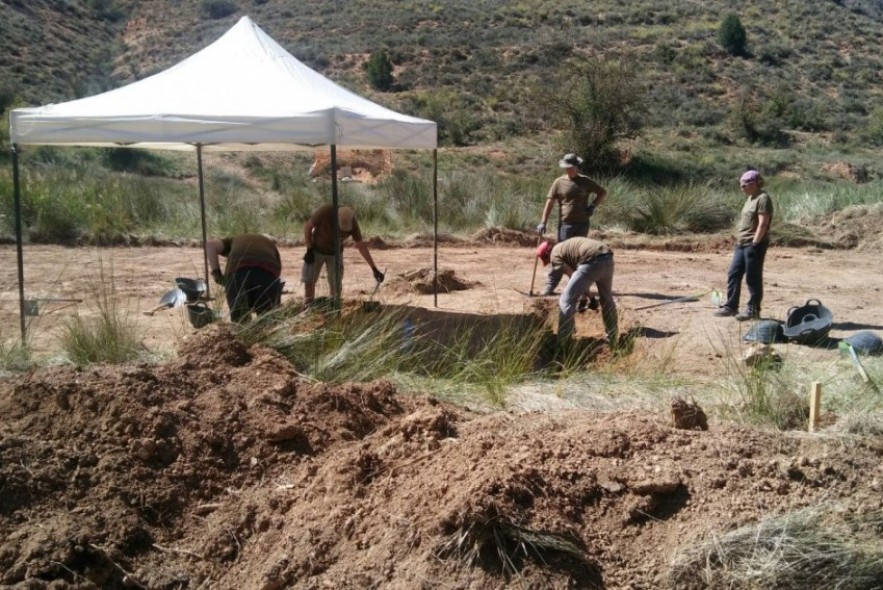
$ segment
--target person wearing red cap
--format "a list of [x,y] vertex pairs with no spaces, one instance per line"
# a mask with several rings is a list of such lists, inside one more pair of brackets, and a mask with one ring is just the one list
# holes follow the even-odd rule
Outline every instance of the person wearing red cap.
[[[763,269],[765,257],[769,244],[769,230],[773,213],[773,200],[763,189],[763,178],[757,170],[751,169],[740,176],[740,186],[747,199],[742,209],[736,229],[736,244],[727,276],[727,299],[714,314],[719,317],[728,317],[733,316],[739,321],[759,319],[763,294]],[[739,312],[741,293],[741,284],[744,277],[748,290],[749,298],[744,311]]]
[[[331,297],[338,298],[337,286],[341,285],[342,277],[337,277],[337,260],[334,247],[334,208],[329,204],[316,209],[304,225],[304,239],[307,250],[303,258],[304,263],[302,269],[301,280],[304,284],[304,304],[311,304],[315,297],[315,288],[323,266],[326,267],[327,278]],[[348,237],[352,237],[356,248],[371,269],[376,283],[382,283],[386,275],[377,269],[367,245],[363,240],[360,228],[353,209],[342,205],[338,210],[338,221],[341,245]],[[343,265],[341,260],[341,276],[343,273]]]
[[549,241],[542,242],[535,253],[545,266],[551,264],[553,269],[569,276],[569,281],[559,297],[559,310],[558,339],[559,345],[564,345],[570,341],[574,330],[574,316],[577,310],[578,300],[588,292],[592,284],[596,285],[600,301],[602,317],[609,345],[615,348],[618,337],[618,316],[612,289],[614,270],[613,252],[605,243],[585,237],[574,237],[554,245]]
[[[606,189],[578,171],[584,160],[575,153],[567,153],[559,162],[559,167],[564,169],[565,173],[557,178],[550,187],[537,231],[541,236],[545,233],[548,219],[556,202],[559,206],[559,223],[557,241],[560,242],[573,237],[585,237],[589,234],[590,219],[596,209],[603,202],[607,195]],[[545,288],[541,295],[552,295],[562,277],[561,273],[553,268],[548,276]]]

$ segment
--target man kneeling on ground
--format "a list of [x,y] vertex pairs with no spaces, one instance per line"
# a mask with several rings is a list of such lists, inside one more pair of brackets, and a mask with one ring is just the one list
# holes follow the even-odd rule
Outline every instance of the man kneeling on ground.
[[574,237],[554,245],[549,241],[544,241],[537,249],[536,254],[542,261],[544,266],[551,263],[554,270],[560,269],[570,277],[559,298],[559,313],[558,344],[563,346],[570,342],[574,329],[574,317],[580,297],[587,294],[592,285],[596,283],[601,307],[603,321],[609,345],[614,348],[617,344],[618,332],[618,315],[612,291],[612,284],[614,272],[613,252],[607,245],[599,241],[583,237]]

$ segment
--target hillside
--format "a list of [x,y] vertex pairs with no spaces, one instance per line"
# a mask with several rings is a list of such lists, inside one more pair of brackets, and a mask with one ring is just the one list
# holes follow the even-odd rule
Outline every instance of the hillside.
[[[566,59],[575,55],[632,55],[648,92],[648,122],[652,127],[698,130],[713,140],[726,142],[719,129],[735,111],[754,105],[758,113],[777,116],[785,128],[800,132],[851,135],[865,133],[883,87],[883,61],[876,46],[883,35],[883,3],[878,0],[786,1],[772,5],[754,0],[739,4],[738,13],[747,33],[747,55],[732,58],[719,45],[716,35],[722,19],[733,6],[724,0],[670,2],[654,0],[626,3],[603,0],[567,5],[544,0],[518,2],[449,0],[436,4],[387,0],[370,2],[287,2],[283,0],[222,0],[127,2],[120,0],[70,0],[63,2],[4,0],[0,4],[0,99],[33,104],[68,99],[139,79],[163,69],[208,44],[246,13],[302,61],[341,83],[395,108],[441,121],[442,140],[468,145],[524,134],[534,134],[549,122],[537,89],[548,87],[549,78]],[[394,63],[395,87],[388,93],[372,92],[362,67],[370,52],[386,46]]]

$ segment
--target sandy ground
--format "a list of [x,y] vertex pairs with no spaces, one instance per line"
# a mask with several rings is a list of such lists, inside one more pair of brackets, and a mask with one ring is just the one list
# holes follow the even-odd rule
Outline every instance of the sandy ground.
[[[839,416],[827,411],[822,433],[753,429],[712,418],[697,429],[674,423],[669,409],[557,410],[551,384],[540,388],[544,412],[477,412],[439,400],[433,391],[400,393],[391,382],[324,384],[302,377],[288,359],[261,345],[246,348],[222,322],[194,330],[179,307],[146,316],[178,276],[197,277],[203,262],[199,248],[71,249],[30,245],[25,251],[27,298],[37,300],[38,313],[28,318],[35,349],[48,356],[58,350],[57,330],[71,314],[92,315],[106,296],[134,319],[148,349],[177,351],[165,362],[79,368],[54,364],[0,378],[0,581],[2,588],[193,590],[261,590],[347,588],[494,590],[537,589],[675,590],[734,587],[726,564],[699,550],[705,542],[750,552],[780,543],[767,525],[761,537],[757,524],[807,509],[826,536],[852,539],[873,558],[883,554],[878,532],[883,474],[879,428],[857,436]],[[709,290],[721,287],[730,252],[666,252],[623,248],[616,251],[616,291],[624,328],[639,333],[633,358],[676,364],[676,371],[714,378],[747,327],[730,318],[713,318]],[[833,311],[835,338],[863,329],[883,330],[880,257],[872,252],[775,249],[769,254],[766,316],[783,319],[789,308],[816,298]],[[438,296],[438,313],[476,319],[533,313],[556,302],[527,297],[534,266],[530,247],[477,246],[441,248],[438,263],[472,287]],[[433,264],[429,248],[376,249],[376,259],[389,278],[376,297],[383,304],[434,307],[434,297],[405,290],[397,279]],[[15,249],[2,247],[2,337],[18,337]],[[349,250],[345,298],[367,299],[373,286],[369,269]],[[792,566],[774,562],[754,587],[782,587],[795,573]],[[290,299],[300,297],[296,276],[302,248],[283,250]],[[601,336],[599,314],[588,312],[578,319],[579,335]],[[857,582],[854,570],[837,574],[862,588],[879,588],[880,568]],[[838,353],[821,347],[787,345],[788,353],[820,358]],[[701,292],[697,301],[638,309]],[[811,590],[832,587],[823,578]]]
[[[37,315],[27,317],[31,343],[37,353],[52,355],[58,348],[59,327],[75,313],[87,318],[111,299],[142,329],[145,346],[156,351],[173,350],[184,336],[193,332],[183,307],[162,310],[149,317],[143,313],[156,307],[164,293],[174,288],[174,278],[203,276],[202,250],[192,247],[98,248],[68,248],[57,246],[27,246],[24,250],[26,299],[37,301]],[[623,330],[640,329],[636,346],[650,354],[672,355],[682,371],[715,372],[722,348],[737,346],[749,325],[714,317],[711,290],[725,291],[725,275],[731,251],[685,252],[621,249],[616,252],[615,292]],[[764,317],[786,321],[789,309],[815,299],[833,311],[832,337],[843,337],[860,330],[883,331],[883,306],[879,305],[883,281],[883,261],[875,251],[772,248],[766,263]],[[542,289],[546,273],[540,264],[532,284],[534,265],[531,248],[480,244],[439,247],[437,266],[470,287],[437,295],[437,311],[483,315],[531,313],[540,298],[525,295]],[[406,289],[401,277],[434,266],[432,247],[374,249],[373,256],[388,278],[373,298],[381,303],[436,308],[436,297]],[[18,338],[19,325],[15,246],[0,247],[0,323],[3,339]],[[345,249],[344,297],[367,300],[375,286],[369,269],[353,248]],[[303,297],[299,276],[302,247],[281,248],[286,286],[283,301]],[[599,313],[587,312],[577,318],[577,335],[601,337],[603,331]],[[824,356],[830,352],[799,346],[798,354]],[[640,309],[694,294],[698,299]],[[554,311],[557,298],[547,298],[544,304]],[[322,279],[317,295],[328,292]]]

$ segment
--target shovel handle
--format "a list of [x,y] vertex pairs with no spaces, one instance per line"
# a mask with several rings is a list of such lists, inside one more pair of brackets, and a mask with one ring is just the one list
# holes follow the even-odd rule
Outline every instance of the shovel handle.
[[153,316],[157,311],[168,308],[172,307],[172,305],[170,304],[161,304],[149,310],[144,311],[143,313],[144,315]]

